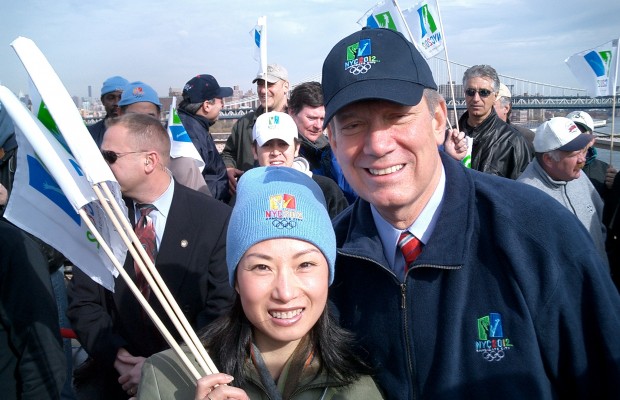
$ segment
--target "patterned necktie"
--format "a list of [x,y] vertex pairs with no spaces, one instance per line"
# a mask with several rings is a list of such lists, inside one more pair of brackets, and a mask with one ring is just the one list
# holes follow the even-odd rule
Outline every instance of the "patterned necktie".
[[[151,204],[138,204],[137,206],[141,215],[135,227],[135,232],[140,242],[150,258],[154,262],[157,254],[155,229],[152,218],[148,216],[151,211],[156,210],[155,206]],[[150,288],[144,276],[138,267],[137,263],[134,261],[134,267],[137,285],[144,297],[148,300],[150,293]]]
[[422,250],[423,244],[412,234],[408,230],[401,233],[399,238],[398,245],[402,252],[404,256],[405,260],[405,267],[404,272],[406,276],[406,274],[410,266],[420,254]]

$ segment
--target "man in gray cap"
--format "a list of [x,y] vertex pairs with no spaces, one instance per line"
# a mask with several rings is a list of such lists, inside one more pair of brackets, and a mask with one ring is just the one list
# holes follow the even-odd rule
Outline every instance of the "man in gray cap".
[[606,229],[602,222],[603,210],[603,201],[589,179],[582,171],[586,161],[586,154],[590,143],[594,138],[593,134],[583,133],[571,119],[563,117],[555,117],[538,127],[534,138],[535,157],[517,180],[537,188],[546,193],[555,199],[578,218],[590,233],[603,260],[607,263],[607,255],[605,249]]
[[254,111],[247,114],[236,122],[232,128],[231,133],[222,152],[222,157],[226,166],[230,191],[233,195],[236,190],[237,179],[246,171],[255,166],[252,150],[253,139],[252,132],[256,119],[266,111],[287,112],[287,98],[289,88],[288,73],[286,69],[278,64],[269,64],[266,73],[257,75],[251,83],[256,83],[260,106]]
[[124,88],[128,84],[128,80],[120,76],[113,76],[104,81],[101,91],[101,101],[106,111],[106,115],[103,119],[92,125],[88,126],[88,130],[95,141],[98,147],[100,147],[109,119],[120,115],[120,109],[118,105]]
[[329,140],[345,176],[360,197],[333,220],[338,247],[335,280],[329,291],[342,325],[356,334],[361,354],[374,369],[376,380],[388,399],[438,399],[493,398],[620,398],[620,337],[609,332],[620,332],[620,296],[587,232],[571,214],[543,192],[511,180],[468,169],[437,148],[445,139],[447,108],[425,59],[402,34],[386,29],[365,29],[344,38],[333,47],[323,64],[322,81]]

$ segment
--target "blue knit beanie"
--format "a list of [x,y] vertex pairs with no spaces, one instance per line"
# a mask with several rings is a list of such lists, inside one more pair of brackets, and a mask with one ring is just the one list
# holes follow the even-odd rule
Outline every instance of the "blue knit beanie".
[[227,261],[230,285],[234,288],[235,274],[239,262],[247,250],[256,243],[275,238],[290,238],[303,240],[316,246],[326,258],[329,269],[329,284],[333,283],[336,252],[336,241],[334,231],[327,211],[323,192],[310,177],[289,167],[256,167],[244,173],[239,180],[237,188],[237,197],[228,226],[227,237]]
[[124,87],[118,106],[125,106],[140,102],[149,102],[154,104],[159,107],[161,107],[161,103],[159,102],[159,98],[156,92],[153,88],[146,84],[140,81],[136,81],[129,84]]
[[102,96],[109,93],[116,91],[121,91],[129,83],[128,80],[120,76],[114,76],[105,80],[102,87],[101,92]]

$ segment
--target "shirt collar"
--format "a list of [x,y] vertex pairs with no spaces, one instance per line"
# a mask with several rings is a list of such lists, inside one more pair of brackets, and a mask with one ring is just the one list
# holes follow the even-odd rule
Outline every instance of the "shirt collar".
[[[446,178],[444,169],[442,164],[440,179],[431,197],[420,214],[407,230],[417,237],[423,244],[427,243],[435,227],[441,210],[442,200],[445,189]],[[393,271],[398,271],[395,267],[396,263],[396,251],[400,235],[402,231],[394,227],[382,217],[371,203],[371,210],[374,222],[383,246],[384,255]]]

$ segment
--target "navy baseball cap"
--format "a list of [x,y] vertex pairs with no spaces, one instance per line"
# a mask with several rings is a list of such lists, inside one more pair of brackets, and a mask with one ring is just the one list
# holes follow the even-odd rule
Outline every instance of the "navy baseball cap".
[[199,103],[216,98],[220,98],[231,97],[233,93],[232,87],[220,87],[216,79],[211,75],[206,74],[202,74],[194,77],[187,82],[183,89],[183,98],[190,103]]
[[324,61],[322,72],[322,84],[326,113],[323,127],[325,128],[336,113],[345,106],[358,101],[373,99],[388,100],[399,104],[413,106],[419,103],[425,88],[438,90],[427,62],[414,46],[401,33],[382,28],[376,29],[364,29],[348,36],[336,44]]

